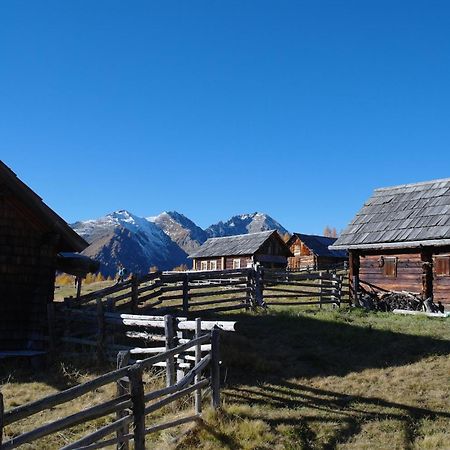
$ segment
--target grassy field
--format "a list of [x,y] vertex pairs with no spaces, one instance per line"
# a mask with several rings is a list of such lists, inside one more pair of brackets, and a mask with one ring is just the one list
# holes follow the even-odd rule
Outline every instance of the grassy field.
[[[221,315],[226,318],[239,320],[238,332],[225,334],[222,339],[223,379],[222,408],[219,414],[207,409],[203,424],[189,430],[182,439],[175,443],[170,439],[187,429],[180,427],[154,436],[153,448],[206,449],[450,449],[450,324],[448,320],[398,316],[385,313],[368,313],[358,310],[305,309],[300,307],[278,307],[264,314],[246,313]],[[38,374],[10,367],[1,369],[2,390],[7,409],[90,378],[95,375],[84,363],[81,367],[60,365]],[[61,433],[32,448],[55,448],[67,442],[71,434]],[[87,395],[72,403],[68,407],[78,410],[93,401]],[[64,412],[57,409],[35,419],[39,424]],[[87,431],[87,426],[73,429],[73,437]],[[108,397],[114,394],[106,389],[95,395]],[[19,431],[7,429],[7,434]]]

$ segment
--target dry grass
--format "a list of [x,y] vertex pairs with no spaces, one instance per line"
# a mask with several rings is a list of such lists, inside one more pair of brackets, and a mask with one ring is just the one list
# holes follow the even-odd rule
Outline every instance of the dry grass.
[[[190,427],[183,426],[153,435],[147,445],[159,449],[363,449],[450,449],[450,328],[447,320],[397,316],[385,313],[368,313],[358,310],[304,310],[291,308],[273,308],[264,315],[244,312],[224,317],[239,320],[238,333],[224,335],[222,341],[224,388],[222,395],[223,407],[218,414],[206,409],[203,423],[193,429],[176,443],[171,439]],[[8,379],[8,370],[2,372],[6,409],[96,376],[90,369],[61,366],[37,377],[17,370]],[[57,408],[23,425],[31,428],[50,419],[91,405],[93,401],[110,398],[115,392],[112,384],[94,395],[87,395],[70,404],[64,410]],[[97,426],[101,423],[94,421],[86,426],[75,427],[71,432],[50,437],[31,448],[55,448]],[[148,419],[149,426],[161,420],[161,415],[174,416],[192,404],[183,403],[166,409],[158,415]],[[7,428],[7,433],[14,434],[23,430]]]

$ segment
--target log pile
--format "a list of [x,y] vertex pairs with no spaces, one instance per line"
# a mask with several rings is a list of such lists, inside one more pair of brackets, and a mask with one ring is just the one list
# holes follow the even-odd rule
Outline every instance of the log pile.
[[442,305],[438,301],[438,305],[434,304],[431,298],[424,300],[418,295],[410,292],[404,291],[399,292],[393,291],[376,292],[375,290],[367,291],[361,287],[360,302],[363,307],[369,310],[382,311],[387,312],[396,309],[415,311],[437,312],[441,312]]

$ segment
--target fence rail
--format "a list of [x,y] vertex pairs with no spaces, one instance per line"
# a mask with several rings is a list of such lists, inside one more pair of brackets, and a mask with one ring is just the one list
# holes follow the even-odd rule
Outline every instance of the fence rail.
[[166,273],[158,272],[152,273],[140,278],[133,277],[128,281],[91,293],[74,298],[65,299],[66,306],[75,308],[80,306],[93,307],[99,298],[110,309],[120,311],[130,311],[135,314],[150,313],[164,314],[181,311],[185,314],[203,312],[212,312],[233,311],[255,307],[279,304],[301,304],[301,299],[309,298],[305,304],[318,304],[331,303],[339,305],[348,294],[348,283],[347,276],[334,270],[322,271],[292,271],[276,269],[265,269],[260,267],[219,271],[175,272]]
[[[145,435],[199,419],[202,412],[202,394],[207,387],[211,387],[211,404],[216,409],[220,404],[219,328],[212,328],[210,323],[205,324],[198,318],[192,326],[192,321],[183,321],[186,328],[195,330],[195,337],[175,347],[167,349],[156,355],[132,363],[131,356],[140,352],[120,352],[118,358],[118,369],[85,383],[7,411],[3,411],[3,400],[0,393],[0,445],[4,428],[36,414],[50,409],[111,383],[117,383],[117,395],[113,398],[78,412],[45,424],[3,442],[1,449],[14,449],[23,444],[30,443],[46,436],[98,418],[116,414],[116,418],[106,425],[63,448],[67,450],[78,448],[102,448],[116,444],[118,449],[127,449],[129,441],[134,440],[134,449],[141,450],[145,449]],[[194,412],[174,420],[169,420],[146,428],[145,418],[167,405],[192,394],[196,395]],[[146,392],[143,377],[144,371],[164,361],[167,384],[165,388]],[[192,350],[195,354],[193,367],[175,381],[174,375],[178,356]],[[101,440],[113,434],[116,436]],[[133,425],[131,433],[129,425]]]

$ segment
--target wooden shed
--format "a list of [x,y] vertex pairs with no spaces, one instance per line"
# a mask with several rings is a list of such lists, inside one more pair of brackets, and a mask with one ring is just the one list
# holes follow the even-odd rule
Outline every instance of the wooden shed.
[[294,256],[289,258],[288,263],[289,270],[301,270],[305,269],[320,270],[324,270],[335,267],[340,264],[348,260],[348,256],[346,250],[331,250],[327,248],[335,243],[336,238],[316,235],[310,235],[298,233],[294,233],[287,243]]
[[216,270],[235,269],[251,267],[256,263],[268,268],[286,268],[287,264],[287,258],[293,255],[276,230],[269,231],[208,239],[205,243],[189,256],[193,261],[193,270]]
[[80,252],[89,245],[71,229],[65,221],[53,211],[0,160],[0,356],[9,352],[41,350],[45,347],[44,335],[47,327],[47,304],[53,301],[55,274],[57,267],[57,256],[59,252]]
[[377,189],[364,205],[338,239],[330,248],[338,250],[348,250],[349,254],[350,280],[353,287],[357,287],[360,281],[388,290],[413,292],[421,295],[423,299],[433,297],[435,302],[439,301],[450,306],[450,178]]

